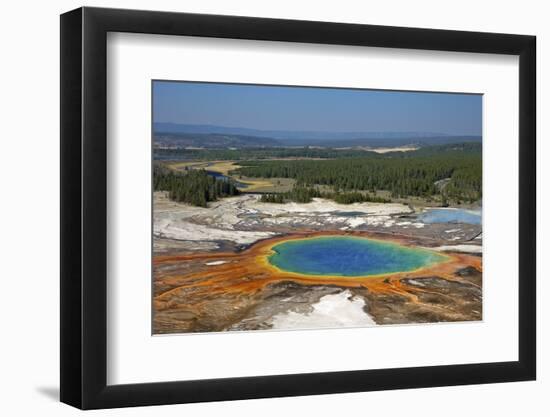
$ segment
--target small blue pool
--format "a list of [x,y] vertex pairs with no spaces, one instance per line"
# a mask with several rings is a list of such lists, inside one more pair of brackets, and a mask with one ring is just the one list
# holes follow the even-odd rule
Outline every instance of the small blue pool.
[[471,210],[451,208],[431,208],[426,210],[418,216],[419,220],[425,223],[463,223],[480,225],[482,219],[481,210]]

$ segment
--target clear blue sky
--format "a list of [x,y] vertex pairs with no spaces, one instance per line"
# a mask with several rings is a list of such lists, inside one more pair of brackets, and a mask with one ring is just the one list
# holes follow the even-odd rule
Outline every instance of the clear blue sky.
[[271,130],[295,130],[345,132],[363,131],[380,132],[428,132],[459,135],[482,135],[482,96],[465,94],[398,92],[391,91],[267,86],[236,84],[155,81],[153,85],[153,112],[154,122],[168,122],[186,124],[203,124]]

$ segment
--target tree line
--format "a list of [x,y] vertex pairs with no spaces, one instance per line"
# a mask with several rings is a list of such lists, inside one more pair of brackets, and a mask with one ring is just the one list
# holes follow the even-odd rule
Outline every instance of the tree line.
[[209,175],[203,170],[189,170],[184,173],[171,170],[159,164],[155,164],[153,175],[153,186],[155,191],[167,191],[170,199],[174,201],[187,203],[195,206],[206,207],[208,202],[217,200],[224,197],[238,195],[239,191],[231,179],[217,179]]
[[290,191],[279,193],[268,193],[261,195],[260,202],[275,203],[282,204],[291,201],[301,203],[307,203],[311,202],[313,198],[321,198],[330,199],[340,204],[347,204],[367,202],[389,203],[391,200],[369,194],[370,193],[352,192],[323,192],[314,187],[304,187],[296,186]]
[[236,160],[259,159],[288,158],[321,158],[325,159],[336,158],[347,158],[368,155],[376,156],[376,152],[358,149],[341,149],[310,147],[288,147],[290,148],[279,147],[270,147],[235,149],[167,149],[159,148],[154,150],[154,160]]
[[459,151],[463,154],[481,154],[481,144],[474,142],[466,142],[464,143],[424,146],[414,151],[403,152],[395,151],[382,154],[363,148],[342,148],[305,146],[295,147],[262,147],[237,149],[229,148],[207,149],[161,148],[154,149],[154,159],[163,161],[170,160],[184,161],[191,160],[245,160],[287,158],[311,158],[326,159],[367,157],[376,158],[404,158],[422,156],[431,156],[435,154]]
[[[432,153],[428,155],[408,156],[365,157],[325,160],[292,160],[246,161],[240,162],[241,167],[231,172],[231,174],[249,177],[276,178],[294,178],[298,187],[312,187],[316,185],[324,185],[330,187],[335,193],[355,191],[365,191],[373,193],[378,190],[388,190],[393,198],[402,198],[413,196],[429,198],[441,194],[443,198],[460,202],[464,201],[471,202],[479,200],[482,195],[482,173],[481,154],[474,152],[463,152],[459,150]],[[449,180],[444,187],[437,187],[436,182],[445,179]]]

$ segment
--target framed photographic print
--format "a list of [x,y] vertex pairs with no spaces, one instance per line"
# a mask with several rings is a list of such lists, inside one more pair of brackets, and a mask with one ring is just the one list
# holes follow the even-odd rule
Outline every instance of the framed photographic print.
[[82,8],[61,15],[61,267],[61,401],[85,409],[531,380],[536,376],[535,257],[536,240],[535,145],[535,38],[531,36],[144,11]]

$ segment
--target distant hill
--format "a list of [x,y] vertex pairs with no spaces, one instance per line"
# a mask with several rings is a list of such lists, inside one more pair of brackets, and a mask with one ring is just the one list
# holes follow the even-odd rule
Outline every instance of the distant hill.
[[265,130],[209,125],[177,124],[173,123],[153,123],[155,142],[158,146],[179,147],[203,147],[208,148],[231,147],[279,147],[302,146],[341,147],[392,147],[413,144],[421,146],[465,142],[481,142],[481,136],[456,136],[430,132],[336,132]]
[[278,147],[285,146],[280,142],[271,138],[238,135],[216,134],[202,134],[180,133],[160,133],[154,135],[154,142],[157,147],[191,148],[237,148]]

